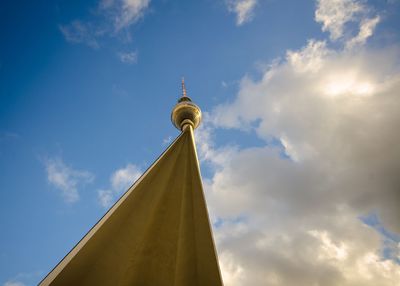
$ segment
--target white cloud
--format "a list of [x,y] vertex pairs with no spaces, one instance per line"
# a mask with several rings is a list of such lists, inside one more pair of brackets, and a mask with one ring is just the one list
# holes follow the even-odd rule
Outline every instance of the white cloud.
[[314,72],[318,71],[321,67],[324,57],[326,57],[329,51],[326,47],[326,41],[320,41],[310,40],[305,48],[299,51],[287,51],[287,60],[293,67],[296,71],[301,72]]
[[98,199],[101,206],[105,208],[110,207],[114,203],[117,196],[128,190],[129,187],[141,176],[142,172],[138,167],[132,164],[127,164],[127,166],[123,168],[117,170],[111,175],[110,182],[110,189],[99,190],[97,191],[98,195]]
[[[358,0],[317,0],[317,8],[315,14],[315,21],[322,23],[322,30],[330,33],[330,39],[333,41],[341,40],[345,42],[348,48],[351,48],[358,44],[362,44],[372,35],[375,28],[380,20],[379,16],[371,16],[372,12],[372,9],[366,6],[364,1]],[[347,25],[352,22],[358,24],[359,31],[357,35],[353,35],[353,31]]]
[[242,25],[247,22],[251,21],[254,15],[254,10],[257,4],[257,0],[227,0],[226,3],[229,11],[236,14],[236,23],[238,26]]
[[168,137],[163,139],[163,145],[169,145],[173,140],[172,136],[168,136]]
[[114,200],[114,195],[112,190],[98,190],[98,200],[101,206],[102,206],[105,208],[111,206]]
[[41,271],[35,271],[31,272],[21,272],[19,273],[2,284],[2,286],[19,286],[32,285],[37,284],[38,279],[40,279],[44,274],[46,274]]
[[376,26],[379,22],[381,17],[377,16],[376,17],[369,19],[362,20],[360,24],[360,29],[358,35],[351,39],[346,43],[348,48],[351,48],[357,45],[363,45],[368,38],[372,35]]
[[357,15],[365,11],[365,7],[362,5],[361,1],[355,0],[317,0],[317,8],[315,14],[315,20],[322,23],[322,30],[330,32],[330,39],[335,40],[343,36],[345,24],[351,21],[355,21]]
[[136,166],[131,164],[126,164],[128,165],[124,168],[119,169],[114,172],[110,179],[112,188],[114,190],[118,193],[120,193],[127,190],[133,183],[135,181],[140,177],[142,173],[140,169]]
[[200,161],[207,162],[211,162],[213,167],[221,166],[230,163],[229,159],[237,150],[237,148],[230,146],[220,148],[216,151],[213,141],[213,129],[211,125],[211,120],[210,116],[207,112],[203,112],[202,123],[196,131],[196,144],[199,151],[199,157]]
[[74,43],[82,43],[86,45],[95,49],[99,48],[100,46],[97,40],[97,36],[101,34],[100,32],[96,32],[91,25],[77,20],[76,20],[71,23],[67,25],[60,25],[59,28],[67,42]]
[[[365,40],[373,34],[374,21],[362,27],[355,39],[358,49],[354,51],[345,45],[340,49],[331,49],[326,41],[309,40],[303,48],[286,52],[286,59],[276,62],[264,71],[260,80],[243,77],[236,99],[214,109],[196,133],[200,159],[213,167],[214,174],[204,182],[211,219],[216,222],[214,232],[226,286],[241,285],[367,285],[396,285],[400,279],[400,266],[398,260],[398,240],[390,240],[391,255],[382,256],[384,235],[361,221],[358,217],[376,212],[386,229],[400,235],[400,210],[397,205],[400,199],[398,172],[400,168],[400,135],[395,131],[400,121],[400,98],[397,93],[400,88],[400,77],[398,62],[400,46],[369,49],[364,46]],[[235,147],[217,148],[213,143],[215,128],[230,128],[250,137],[253,131],[257,137],[265,142],[264,146],[239,148]],[[343,27],[339,29],[341,35],[346,33]]]
[[119,8],[119,12],[115,19],[115,28],[117,31],[128,27],[138,21],[144,14],[150,3],[150,0],[122,0]]
[[[143,17],[145,13],[149,8],[150,0],[101,0],[92,16],[91,20],[86,21],[76,20],[73,21],[69,24],[59,26],[60,30],[68,42],[75,43],[82,43],[94,48],[100,48],[100,39],[107,37],[117,37],[124,40],[126,42],[130,42],[130,34],[128,30],[130,27]],[[132,63],[136,62],[136,57],[135,53],[132,52],[128,53],[122,53],[119,57],[122,61]]]
[[124,63],[129,64],[133,64],[137,63],[137,59],[138,55],[137,51],[133,51],[129,52],[122,52],[118,53],[118,56],[121,62]]
[[11,280],[6,282],[2,285],[5,286],[25,286],[25,284],[21,282],[17,281]]
[[94,175],[87,171],[81,170],[77,170],[73,169],[65,164],[61,158],[48,158],[44,160],[46,169],[48,182],[60,191],[65,201],[71,203],[75,202],[79,200],[79,196],[78,187],[93,181]]

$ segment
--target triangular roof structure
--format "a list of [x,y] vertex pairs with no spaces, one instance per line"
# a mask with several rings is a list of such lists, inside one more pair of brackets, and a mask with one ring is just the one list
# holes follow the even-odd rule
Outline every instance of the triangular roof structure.
[[188,99],[183,83],[184,95],[174,109],[172,115],[173,123],[183,131],[169,147],[71,251],[46,277],[39,285],[96,285],[181,286],[220,286],[222,282],[205,201],[195,144],[193,130],[199,124],[201,117],[200,109]]

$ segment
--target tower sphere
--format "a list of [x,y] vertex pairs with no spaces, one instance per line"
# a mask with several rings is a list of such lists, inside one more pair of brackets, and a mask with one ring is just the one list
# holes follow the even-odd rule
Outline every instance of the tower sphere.
[[192,125],[193,129],[197,128],[201,121],[202,114],[200,109],[197,105],[193,103],[189,97],[186,96],[179,99],[178,102],[173,109],[171,115],[171,120],[174,125],[177,129],[182,130],[184,125],[188,124]]
[[182,78],[182,97],[178,101],[178,102],[173,109],[171,115],[171,120],[175,127],[180,130],[183,130],[183,127],[187,124],[192,125],[193,129],[197,128],[201,121],[202,116],[200,108],[195,104],[192,101],[186,94],[186,90],[184,81]]

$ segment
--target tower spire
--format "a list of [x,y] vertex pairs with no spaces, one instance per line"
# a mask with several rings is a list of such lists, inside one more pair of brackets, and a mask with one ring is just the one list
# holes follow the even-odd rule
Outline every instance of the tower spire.
[[187,97],[187,93],[185,85],[184,77],[183,76],[181,81],[182,87],[182,97]]

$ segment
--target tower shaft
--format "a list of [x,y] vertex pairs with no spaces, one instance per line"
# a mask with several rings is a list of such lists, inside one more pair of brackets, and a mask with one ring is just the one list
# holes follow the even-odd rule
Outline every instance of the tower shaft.
[[220,286],[222,282],[203,191],[192,126],[188,124],[179,136],[142,176],[49,274],[39,285],[101,285],[176,286]]

